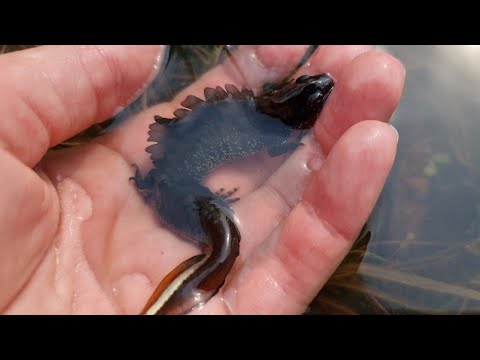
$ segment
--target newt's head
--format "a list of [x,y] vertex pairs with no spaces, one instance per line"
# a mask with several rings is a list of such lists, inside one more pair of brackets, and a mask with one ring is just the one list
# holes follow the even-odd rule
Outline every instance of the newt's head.
[[260,111],[279,118],[287,125],[297,129],[310,129],[314,124],[334,86],[334,81],[327,73],[314,76],[304,75],[296,79],[295,82],[290,82],[278,85],[271,89],[261,94],[257,98],[257,106]]

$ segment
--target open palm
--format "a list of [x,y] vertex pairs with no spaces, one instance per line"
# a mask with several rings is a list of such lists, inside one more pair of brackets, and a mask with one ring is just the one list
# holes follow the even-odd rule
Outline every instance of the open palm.
[[[135,96],[151,77],[155,61],[162,51],[157,47],[68,47],[43,47],[0,56],[0,106],[3,116],[0,126],[0,167],[4,176],[0,194],[0,227],[1,231],[0,276],[3,291],[0,295],[0,308],[5,313],[138,313],[162,278],[179,263],[198,252],[194,246],[178,238],[162,226],[129,179],[133,174],[132,164],[137,164],[144,175],[152,166],[146,151],[148,126],[156,113],[168,118],[188,94],[202,97],[204,87],[230,83],[240,87],[245,83],[257,91],[264,82],[277,80],[295,65],[305,48],[300,46],[260,46],[239,48],[235,66],[229,61],[206,74],[172,101],[143,112],[111,132],[85,145],[45,154],[49,148],[95,123],[105,120]],[[264,166],[252,168],[250,162],[220,169],[206,180],[211,190],[238,187],[241,200],[233,204],[242,237],[239,256],[221,291],[205,305],[191,313],[232,314],[301,313],[334,271],[348,251],[377,200],[394,160],[397,142],[396,130],[386,124],[398,104],[403,88],[404,68],[395,58],[366,46],[323,46],[313,55],[310,66],[300,73],[317,74],[328,71],[336,80],[336,86],[305,145],[299,148],[281,163],[275,158]],[[239,76],[238,67],[243,70],[244,80]]]

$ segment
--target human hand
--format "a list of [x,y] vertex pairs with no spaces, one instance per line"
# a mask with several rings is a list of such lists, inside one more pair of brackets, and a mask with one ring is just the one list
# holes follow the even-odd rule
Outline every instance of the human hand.
[[[86,128],[111,116],[118,106],[126,104],[150,77],[158,48],[102,47],[45,47],[0,56],[0,87],[4,120],[0,126],[0,165],[5,176],[0,195],[2,240],[0,275],[4,290],[0,296],[0,308],[7,313],[138,313],[163,276],[183,260],[197,253],[198,249],[163,229],[128,178],[132,175],[131,163],[139,164],[143,173],[152,166],[145,150],[148,126],[156,113],[168,118],[188,94],[202,96],[204,87],[231,83],[241,87],[243,81],[229,61],[209,72],[170,102],[145,111],[110,133],[82,146],[45,155],[47,149]],[[296,151],[273,173],[233,173],[227,169],[218,171],[208,181],[213,190],[231,184],[239,187],[241,200],[233,204],[242,236],[240,253],[223,289],[205,305],[191,313],[239,314],[301,313],[329,278],[348,251],[375,204],[394,160],[397,142],[396,130],[386,124],[398,103],[403,89],[404,67],[390,56],[363,46],[323,46],[314,54],[307,72],[312,75],[328,71],[336,80],[336,86],[313,130],[312,140]],[[293,67],[305,47],[262,46],[240,48],[236,58],[249,86],[256,88],[279,77]]]

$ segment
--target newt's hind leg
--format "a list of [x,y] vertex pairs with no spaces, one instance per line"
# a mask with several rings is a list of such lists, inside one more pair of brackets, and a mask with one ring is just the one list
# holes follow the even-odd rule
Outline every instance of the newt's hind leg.
[[233,198],[230,197],[238,191],[238,187],[233,188],[233,189],[226,192],[224,188],[220,188],[215,194],[223,199],[229,204],[233,203],[241,199],[239,197]]
[[130,177],[129,180],[131,181],[133,180],[135,184],[139,189],[143,189],[146,188],[146,184],[140,172],[138,165],[134,164],[132,164],[130,165],[134,168],[135,172],[134,176]]
[[128,181],[133,181],[135,185],[144,198],[148,198],[150,196],[151,192],[152,182],[151,180],[150,173],[144,178],[142,176],[140,172],[139,168],[136,164],[132,164],[132,166],[135,170],[135,172],[134,176],[130,177]]

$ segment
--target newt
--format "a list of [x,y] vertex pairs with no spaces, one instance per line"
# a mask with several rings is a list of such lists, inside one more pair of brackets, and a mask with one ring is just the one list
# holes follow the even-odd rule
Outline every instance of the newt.
[[174,118],[154,117],[155,122],[149,126],[149,141],[156,142],[145,149],[150,155],[154,166],[143,178],[138,169],[132,179],[148,204],[156,211],[164,225],[181,237],[197,245],[203,252],[184,261],[169,273],[158,286],[140,314],[186,314],[199,305],[204,304],[219,291],[239,254],[240,232],[236,226],[234,213],[230,205],[239,199],[233,197],[237,189],[213,192],[203,184],[206,177],[222,164],[246,157],[265,150],[273,157],[291,152],[301,145],[301,139],[305,132],[313,126],[334,86],[334,80],[326,73],[314,76],[305,75],[265,89],[256,96],[252,90],[244,88],[240,90],[234,85],[227,84],[223,87],[204,88],[205,101],[190,94],[181,104],[183,108],[176,109]]

